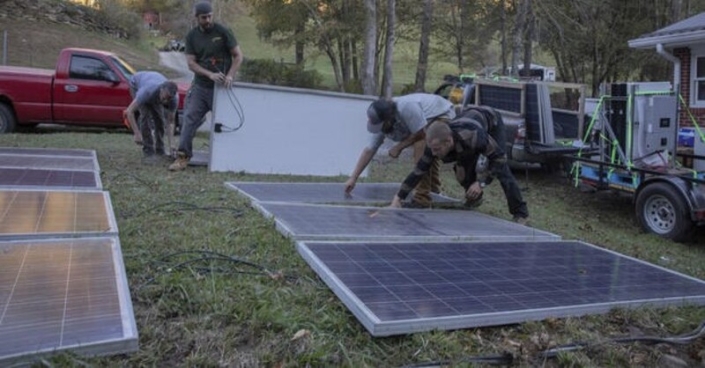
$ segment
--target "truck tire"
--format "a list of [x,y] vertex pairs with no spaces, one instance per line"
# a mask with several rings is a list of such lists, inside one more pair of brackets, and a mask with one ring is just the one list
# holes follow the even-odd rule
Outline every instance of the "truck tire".
[[690,217],[688,205],[680,193],[673,185],[662,182],[649,184],[639,192],[636,202],[636,215],[640,224],[645,231],[654,233],[665,238],[680,242],[688,241],[694,229],[694,224]]
[[3,103],[0,103],[0,134],[5,133],[11,133],[15,130],[16,124],[15,117],[13,112],[10,107]]

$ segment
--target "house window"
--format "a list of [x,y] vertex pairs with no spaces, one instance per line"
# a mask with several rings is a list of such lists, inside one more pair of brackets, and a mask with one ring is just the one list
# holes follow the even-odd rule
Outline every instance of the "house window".
[[693,88],[692,101],[691,106],[705,107],[705,56],[694,57],[692,82]]

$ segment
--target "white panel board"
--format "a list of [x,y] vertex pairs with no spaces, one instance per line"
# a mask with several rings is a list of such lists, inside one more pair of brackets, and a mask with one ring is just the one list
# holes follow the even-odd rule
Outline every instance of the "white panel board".
[[[294,88],[238,83],[233,90],[216,87],[214,98],[213,127],[211,131],[211,152],[210,171],[242,171],[250,173],[334,176],[347,175],[352,171],[363,148],[369,143],[370,135],[366,129],[366,110],[375,97]],[[240,124],[240,112],[244,112],[244,122],[241,128],[233,132],[227,132]],[[223,124],[223,132],[216,134],[214,126],[219,123]]]

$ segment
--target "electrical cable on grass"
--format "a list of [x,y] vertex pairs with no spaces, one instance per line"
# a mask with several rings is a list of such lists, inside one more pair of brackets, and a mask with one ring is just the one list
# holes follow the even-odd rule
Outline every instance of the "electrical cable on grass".
[[[562,353],[574,352],[585,348],[594,347],[611,343],[623,344],[630,343],[636,343],[657,344],[661,343],[673,345],[687,345],[704,336],[705,336],[705,320],[694,330],[684,334],[671,337],[649,336],[639,336],[614,338],[602,343],[579,342],[557,346],[540,352],[537,357],[542,361],[557,357]],[[459,363],[481,363],[497,365],[511,365],[513,361],[512,355],[508,353],[502,355],[469,357],[461,358],[460,360],[434,361],[422,363],[416,363],[404,366],[404,368],[423,367],[437,367],[446,366]]]
[[[160,274],[167,274],[178,270],[187,269],[194,271],[200,275],[205,274],[223,274],[227,275],[234,274],[261,276],[265,276],[271,279],[276,280],[282,279],[288,282],[296,282],[300,279],[295,276],[284,275],[280,273],[271,271],[264,266],[235,257],[207,250],[201,250],[197,251],[185,251],[168,254],[156,261],[163,264],[158,265],[161,271],[148,279],[136,288],[139,290],[155,281]],[[199,267],[191,266],[198,263],[205,262],[225,262],[230,267],[215,267],[211,266],[207,267],[203,266]],[[170,260],[184,255],[201,255],[171,265],[168,260]],[[247,271],[234,268],[233,265],[238,266],[247,266],[255,269],[257,271]]]
[[[671,337],[647,336],[623,337],[610,339],[604,343],[616,343],[621,344],[639,342],[641,343],[654,344],[662,343],[674,345],[686,345],[705,335],[705,320],[694,330],[688,333]],[[557,357],[561,353],[570,352],[602,344],[595,344],[587,342],[579,342],[575,343],[557,346],[553,348],[542,351],[539,355],[540,358],[545,359]]]

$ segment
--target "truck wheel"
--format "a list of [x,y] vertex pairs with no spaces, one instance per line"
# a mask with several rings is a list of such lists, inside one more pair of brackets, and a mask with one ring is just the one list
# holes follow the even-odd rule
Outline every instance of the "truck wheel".
[[639,194],[636,201],[636,215],[643,229],[649,232],[655,233],[665,238],[680,242],[687,241],[692,233],[694,224],[689,215],[689,209],[685,201],[682,196],[671,184],[660,182],[647,185]]
[[0,103],[0,134],[5,133],[10,133],[14,131],[16,126],[16,123],[13,111],[9,108],[6,104]]

